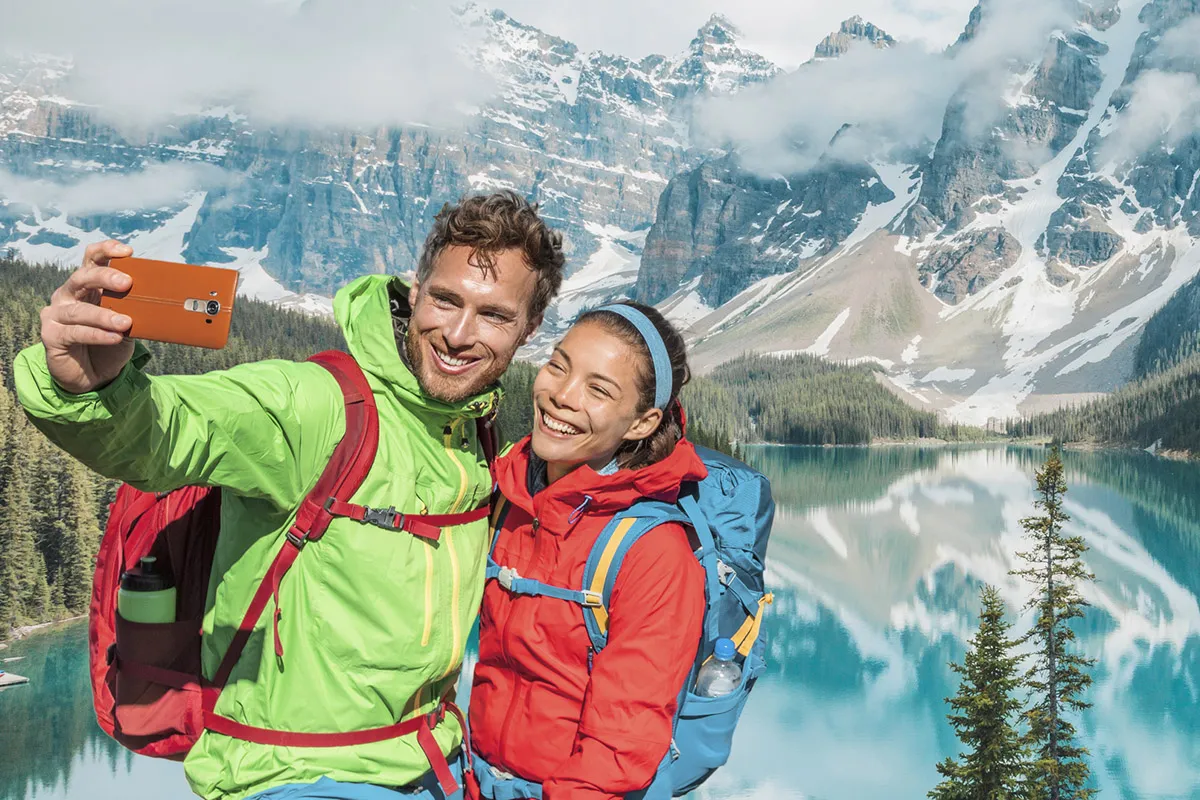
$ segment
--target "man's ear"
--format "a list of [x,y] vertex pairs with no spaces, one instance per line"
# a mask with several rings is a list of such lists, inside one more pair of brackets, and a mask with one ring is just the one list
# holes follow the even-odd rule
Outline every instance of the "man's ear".
[[544,314],[539,314],[535,319],[530,322],[520,343],[520,346],[524,346],[540,326],[544,319]]
[[411,284],[408,299],[409,304],[411,309],[415,310],[417,303],[417,299],[419,294],[420,284],[419,280],[414,276],[413,280]]
[[637,441],[645,439],[652,435],[658,428],[663,418],[663,411],[657,408],[651,408],[638,417],[630,426],[626,433],[622,438],[627,441]]

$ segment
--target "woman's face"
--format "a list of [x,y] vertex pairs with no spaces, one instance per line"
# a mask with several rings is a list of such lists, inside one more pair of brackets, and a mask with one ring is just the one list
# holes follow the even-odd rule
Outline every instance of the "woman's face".
[[623,340],[609,332],[603,325],[593,321],[586,321],[572,327],[535,378],[533,392],[535,420],[532,435],[532,451],[554,467],[551,480],[585,463],[598,470],[607,465],[623,441],[644,439],[654,433],[662,414],[655,408],[639,413],[637,381],[639,363],[644,357]]

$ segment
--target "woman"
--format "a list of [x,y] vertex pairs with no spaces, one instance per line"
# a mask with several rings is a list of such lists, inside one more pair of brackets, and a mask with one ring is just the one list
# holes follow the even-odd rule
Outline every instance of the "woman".
[[[611,800],[648,787],[670,746],[677,698],[697,652],[704,607],[704,575],[683,527],[670,522],[641,539],[629,550],[611,593],[608,646],[594,654],[579,605],[551,597],[514,594],[493,579],[485,590],[480,620],[480,651],[470,704],[470,723],[477,773],[490,772],[483,791],[473,784],[468,794],[504,800],[535,795],[529,784],[541,784],[544,800]],[[582,314],[534,380],[534,431],[496,462],[498,486],[507,502],[493,558],[515,575],[555,587],[581,588],[586,560],[601,531],[614,516],[644,497],[674,503],[683,482],[704,478],[705,466],[684,436],[684,419],[677,395],[689,376],[683,339],[653,308],[628,302]],[[486,794],[495,777],[515,776]]]

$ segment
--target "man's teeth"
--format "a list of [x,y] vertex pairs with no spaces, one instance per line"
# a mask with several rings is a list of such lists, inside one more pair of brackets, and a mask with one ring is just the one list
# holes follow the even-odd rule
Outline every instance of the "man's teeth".
[[433,348],[435,353],[439,359],[448,365],[455,367],[464,366],[471,363],[471,359],[456,358]]
[[551,430],[564,434],[575,435],[581,432],[572,426],[557,420],[551,417],[543,411],[543,423]]

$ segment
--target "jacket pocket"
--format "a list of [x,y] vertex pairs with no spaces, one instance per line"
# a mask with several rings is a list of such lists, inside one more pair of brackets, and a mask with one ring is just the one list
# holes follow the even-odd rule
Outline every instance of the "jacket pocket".
[[120,732],[126,736],[160,738],[176,735],[197,736],[203,727],[199,684],[201,628],[200,620],[188,620],[166,623],[138,623],[129,621],[115,614],[115,654],[114,717]]

